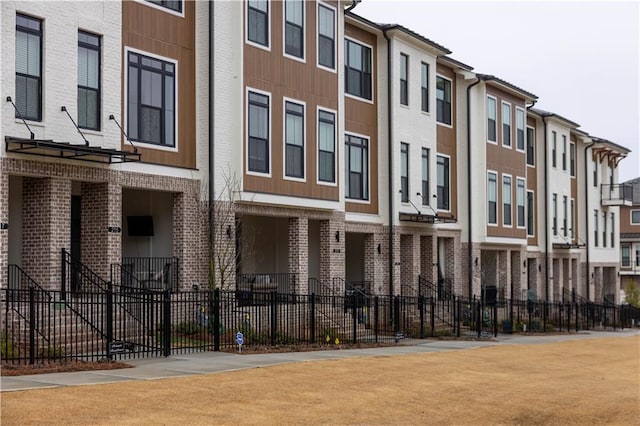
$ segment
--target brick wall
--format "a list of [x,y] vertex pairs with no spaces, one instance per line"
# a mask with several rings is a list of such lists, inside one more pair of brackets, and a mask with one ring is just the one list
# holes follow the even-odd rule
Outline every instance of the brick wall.
[[308,219],[295,217],[288,220],[288,232],[289,236],[288,240],[289,248],[289,273],[296,275],[296,288],[294,289],[297,294],[308,294]]
[[81,245],[82,249],[81,254],[81,262],[83,263],[104,279],[108,279],[109,275],[107,225],[109,207],[108,204],[108,182],[100,183],[82,182],[81,187]]
[[[7,282],[8,248],[9,243],[8,238],[8,229],[0,229],[0,288],[3,288],[7,286]],[[8,174],[4,173],[0,173],[0,223],[9,223],[9,181]]]

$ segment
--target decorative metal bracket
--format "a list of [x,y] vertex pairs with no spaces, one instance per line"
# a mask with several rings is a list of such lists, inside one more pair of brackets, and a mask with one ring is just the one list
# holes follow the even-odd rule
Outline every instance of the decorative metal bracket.
[[35,139],[35,137],[34,133],[31,129],[19,110],[12,100],[11,96],[7,96],[6,101],[11,103],[19,117],[22,121],[25,126],[26,126],[30,133],[30,139]]

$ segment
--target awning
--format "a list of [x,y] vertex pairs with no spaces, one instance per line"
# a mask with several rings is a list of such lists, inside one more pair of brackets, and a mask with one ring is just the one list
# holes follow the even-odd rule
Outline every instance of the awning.
[[73,144],[65,142],[56,142],[52,140],[33,139],[5,136],[6,150],[8,152],[76,160],[108,164],[130,162],[136,162],[141,160],[141,154],[136,152],[124,151],[93,146]]
[[403,221],[434,224],[439,223],[455,223],[457,220],[453,217],[442,217],[437,215],[433,215],[418,213],[407,213],[399,212],[399,220]]

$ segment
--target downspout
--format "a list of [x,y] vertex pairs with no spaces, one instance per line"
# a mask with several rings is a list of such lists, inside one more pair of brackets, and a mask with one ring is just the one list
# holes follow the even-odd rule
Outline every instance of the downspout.
[[478,77],[477,80],[467,87],[467,102],[466,106],[467,122],[467,199],[468,205],[467,209],[468,221],[468,290],[468,298],[472,298],[473,292],[473,274],[472,270],[473,266],[472,257],[472,225],[471,208],[472,202],[471,187],[472,183],[471,172],[471,132],[470,95],[471,89],[482,80]]
[[549,223],[548,214],[548,141],[546,115],[542,114],[541,116],[544,128],[544,197],[545,237],[545,248],[544,252],[545,256],[545,271],[544,275],[545,279],[545,300],[549,301],[549,270],[548,266],[549,262],[549,232],[548,221]]
[[590,243],[589,238],[590,234],[589,227],[589,212],[588,193],[589,181],[588,177],[587,154],[587,150],[591,148],[597,142],[593,142],[584,147],[584,170],[585,176],[584,180],[585,184],[585,232],[586,262],[586,276],[587,280],[586,287],[586,297],[588,302],[590,299],[590,281],[591,276],[590,267]]
[[392,173],[393,167],[393,163],[392,159],[393,155],[392,130],[392,108],[393,104],[392,99],[392,85],[391,81],[392,63],[392,55],[391,41],[387,34],[387,29],[383,27],[383,34],[387,42],[387,115],[388,137],[388,193],[389,215],[389,230],[388,235],[389,253],[388,257],[389,267],[389,295],[392,299],[394,295],[393,289],[394,279],[394,254],[393,223],[393,177]]
[[[210,222],[209,226],[210,256],[213,256],[213,243],[215,240],[215,211],[214,207],[215,193],[215,178],[214,167],[215,167],[214,126],[214,40],[215,36],[214,31],[214,1],[209,1],[209,47],[208,51],[209,73],[209,79],[208,102],[209,106],[208,129],[208,138],[209,154],[208,159],[209,189],[208,193],[209,201],[208,205],[209,211],[209,218]],[[209,284],[215,286],[215,282]]]

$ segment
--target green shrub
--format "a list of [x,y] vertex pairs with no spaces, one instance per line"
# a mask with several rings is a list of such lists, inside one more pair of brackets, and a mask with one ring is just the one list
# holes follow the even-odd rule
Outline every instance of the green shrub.
[[61,346],[49,346],[51,345],[42,347],[38,351],[38,358],[43,359],[47,359],[51,360],[62,359],[65,354],[65,349]]
[[13,342],[8,336],[6,330],[0,330],[0,354],[3,359],[13,358],[15,354]]
[[178,324],[174,326],[174,331],[179,334],[186,335],[193,335],[200,334],[203,328],[194,321],[186,321]]

